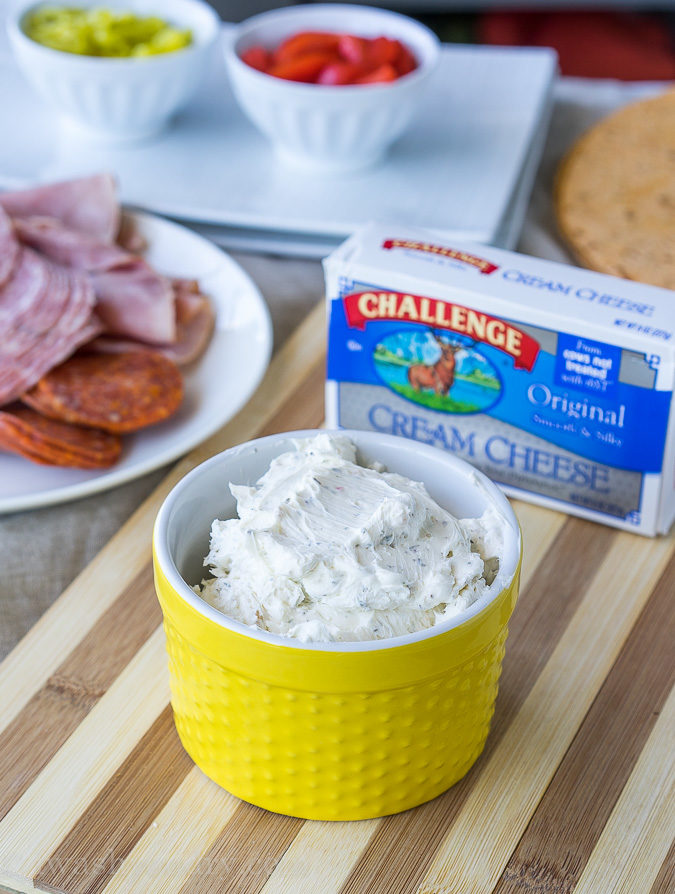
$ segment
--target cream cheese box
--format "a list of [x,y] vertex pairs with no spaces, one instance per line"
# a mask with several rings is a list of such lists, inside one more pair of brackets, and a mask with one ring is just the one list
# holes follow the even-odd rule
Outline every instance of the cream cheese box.
[[354,234],[324,261],[329,319],[326,400],[327,425],[392,433],[451,451],[474,464],[515,497],[646,535],[667,532],[675,515],[675,292],[490,247],[446,241],[439,234],[371,223]]

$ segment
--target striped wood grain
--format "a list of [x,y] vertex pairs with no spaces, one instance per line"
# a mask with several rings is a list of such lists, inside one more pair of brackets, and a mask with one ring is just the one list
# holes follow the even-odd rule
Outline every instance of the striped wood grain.
[[[0,824],[0,880],[15,889],[87,894],[226,892],[230,894],[331,894],[479,893],[517,891],[519,880],[541,894],[609,894],[615,890],[669,894],[673,855],[669,833],[668,757],[672,754],[672,648],[673,537],[649,541],[525,504],[515,504],[526,542],[522,594],[512,620],[496,713],[485,752],[466,779],[435,801],[399,816],[358,823],[310,823],[278,816],[241,803],[206,779],[180,750],[167,706],[166,663],[149,574],[149,544],[152,519],[166,491],[195,463],[233,442],[278,430],[317,426],[322,416],[323,324],[318,310],[279,354],[249,409],[178,466],[80,577],[0,669],[0,789],[0,801],[8,812]],[[90,601],[93,582],[102,598],[85,621],[78,617]],[[18,683],[18,705],[4,695],[6,683]],[[35,754],[33,762],[20,751],[24,740]],[[36,720],[44,716],[43,738],[35,732]],[[33,648],[53,650],[34,659]],[[15,775],[10,755],[19,756]],[[3,698],[11,716],[2,715]]]
[[161,622],[161,613],[152,589],[152,570],[147,564],[49,677],[0,735],[0,779],[7,780],[0,793],[0,819],[4,816],[23,793],[31,782],[105,693],[136,652]]
[[[572,890],[589,858],[635,763],[635,758],[642,750],[675,680],[675,615],[672,610],[675,590],[675,562],[671,561],[658,583],[652,597],[645,607],[611,670],[495,889],[495,894],[516,894],[524,890]],[[649,646],[649,655],[644,654],[646,642]]]
[[675,690],[669,696],[631,775],[587,864],[576,888],[577,894],[591,894],[599,889],[626,894],[648,889],[656,878],[672,843],[675,830]]
[[[353,869],[342,890],[342,894],[355,894],[364,890],[374,894],[387,894],[398,884],[400,894],[411,894],[416,891],[442,837],[460,811],[480,769],[491,754],[497,749],[506,730],[556,645],[581,598],[585,582],[593,567],[593,556],[606,550],[616,535],[607,529],[576,519],[566,519],[560,527],[557,538],[544,549],[537,550],[543,559],[530,576],[523,580],[519,600],[509,626],[509,634],[495,715],[483,755],[469,775],[441,797],[417,810],[384,819],[371,846]],[[540,528],[532,524],[531,537],[535,545]],[[583,551],[574,550],[574,545],[582,540],[588,547]],[[525,533],[525,553],[529,552],[529,544]],[[401,878],[400,867],[405,867],[405,876]],[[419,847],[419,840],[424,840],[426,847]],[[516,504],[520,519],[521,504]]]
[[[619,533],[595,573],[581,603],[495,753],[484,767],[458,818],[438,850],[419,890],[425,894],[433,894],[446,890],[492,892],[500,876],[612,664],[673,551],[673,538],[645,542],[629,534]],[[476,848],[481,854],[480,862],[472,858]]]

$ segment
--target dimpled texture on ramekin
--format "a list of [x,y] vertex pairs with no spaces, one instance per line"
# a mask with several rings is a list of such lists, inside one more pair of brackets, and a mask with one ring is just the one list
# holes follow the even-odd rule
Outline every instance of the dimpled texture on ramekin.
[[333,820],[362,819],[396,813],[434,798],[464,776],[483,750],[494,708],[508,627],[503,625],[489,644],[471,658],[439,674],[400,688],[359,692],[323,692],[273,685],[240,673],[202,654],[165,618],[173,708],[177,730],[185,749],[205,774],[234,795],[271,811],[310,819]]

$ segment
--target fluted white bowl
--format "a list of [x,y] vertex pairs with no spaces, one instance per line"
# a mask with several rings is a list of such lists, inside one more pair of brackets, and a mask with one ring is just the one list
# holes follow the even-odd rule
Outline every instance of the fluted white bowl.
[[145,138],[161,130],[176,111],[188,101],[202,77],[219,33],[219,19],[209,4],[200,0],[79,0],[77,6],[116,8],[130,10],[139,15],[158,15],[174,25],[192,30],[193,44],[183,49],[155,56],[131,58],[88,57],[52,49],[30,39],[23,30],[25,19],[31,10],[45,4],[34,0],[15,4],[7,20],[8,33],[15,56],[25,76],[37,91],[61,113],[93,137],[109,142],[119,142]]
[[[232,29],[225,42],[225,58],[235,96],[248,117],[272,142],[282,158],[302,167],[337,172],[360,169],[377,163],[410,123],[420,96],[439,59],[440,45],[433,32],[411,18],[381,9],[343,4],[322,4],[286,8],[254,16]],[[322,31],[354,34],[364,37],[388,36],[399,40],[412,50],[419,64],[415,70],[393,82],[350,86],[331,86],[291,82],[260,72],[243,62],[240,56],[249,47],[260,44],[268,48],[276,47],[282,40],[299,31]]]

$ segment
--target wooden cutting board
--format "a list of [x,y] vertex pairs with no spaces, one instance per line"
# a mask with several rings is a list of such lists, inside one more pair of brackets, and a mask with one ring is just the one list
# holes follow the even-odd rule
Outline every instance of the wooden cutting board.
[[477,894],[499,892],[666,894],[675,890],[675,849],[673,845],[675,700],[674,536],[650,540],[525,504],[515,504],[526,542],[521,598],[513,617],[495,718],[484,754],[464,781],[431,803],[398,816],[355,823],[318,823],[277,816],[239,801],[203,776],[182,750],[172,724],[160,612],[153,593],[150,559],[151,526],[159,505],[173,484],[200,460],[237,442],[275,431],[318,426],[323,419],[324,321],[318,307],[277,355],[260,390],[244,411],[217,435],[178,465],[0,667],[0,882],[10,890],[99,894],[254,894],[366,894]]

